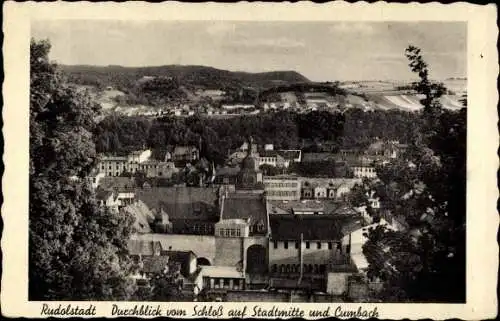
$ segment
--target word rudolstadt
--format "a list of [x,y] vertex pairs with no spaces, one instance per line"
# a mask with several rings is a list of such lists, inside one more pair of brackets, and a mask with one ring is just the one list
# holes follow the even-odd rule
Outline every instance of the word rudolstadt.
[[91,316],[96,315],[96,306],[91,304],[85,307],[82,307],[78,305],[75,306],[71,304],[64,305],[60,304],[56,307],[52,307],[48,304],[44,303],[42,306],[41,315],[52,316]]

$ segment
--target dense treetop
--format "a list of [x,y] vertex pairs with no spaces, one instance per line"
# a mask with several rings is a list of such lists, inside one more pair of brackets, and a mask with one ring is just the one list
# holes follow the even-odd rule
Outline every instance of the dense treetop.
[[128,298],[135,290],[127,278],[129,263],[125,255],[126,241],[131,231],[132,218],[126,214],[111,212],[99,207],[90,184],[85,179],[96,162],[96,153],[92,132],[95,128],[94,121],[98,107],[88,97],[67,86],[56,71],[56,66],[48,61],[50,45],[47,41],[32,41],[30,48],[31,77],[30,90],[30,178],[29,223],[29,300],[118,300]]
[[[465,260],[466,138],[466,108],[459,111],[447,111],[442,109],[438,99],[444,93],[442,84],[434,83],[428,80],[428,68],[418,48],[410,46],[406,51],[411,70],[419,75],[420,81],[414,84],[415,90],[424,96],[422,103],[424,107],[420,122],[420,131],[416,132],[405,155],[394,162],[377,168],[378,181],[366,180],[352,191],[350,199],[354,206],[366,206],[376,222],[382,217],[395,219],[407,227],[405,231],[394,231],[382,226],[371,229],[367,234],[368,240],[362,249],[369,263],[369,276],[381,279],[384,283],[384,290],[380,296],[384,301],[442,302],[465,302]],[[368,197],[379,198],[384,207],[380,210],[371,208]]]

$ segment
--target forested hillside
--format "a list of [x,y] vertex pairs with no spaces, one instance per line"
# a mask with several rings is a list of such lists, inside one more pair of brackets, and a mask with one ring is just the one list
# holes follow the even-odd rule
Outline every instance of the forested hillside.
[[202,66],[190,66],[172,65],[153,67],[133,67],[111,66],[92,66],[78,65],[72,66],[64,65],[59,67],[68,77],[69,81],[77,84],[103,87],[110,86],[114,86],[121,90],[125,90],[134,86],[137,81],[144,77],[169,77],[173,78],[178,82],[184,85],[198,86],[210,89],[216,89],[235,86],[247,86],[261,88],[266,88],[281,83],[287,83],[310,82],[307,78],[300,74],[294,71],[278,71],[258,73],[235,72]]
[[96,146],[98,152],[111,153],[126,153],[132,150],[147,147],[154,149],[161,149],[168,145],[187,144],[197,145],[201,136],[202,139],[202,154],[211,161],[222,164],[229,150],[240,146],[250,134],[258,144],[273,143],[276,148],[291,149],[300,148],[306,151],[335,151],[340,148],[365,147],[376,138],[391,140],[398,140],[403,143],[410,141],[419,130],[420,123],[418,114],[396,110],[364,112],[358,109],[352,109],[344,113],[314,112],[303,114],[282,112],[232,118],[228,119],[197,117],[182,118],[170,117],[151,119],[144,117],[130,117],[115,115],[107,117],[97,125],[95,132]]

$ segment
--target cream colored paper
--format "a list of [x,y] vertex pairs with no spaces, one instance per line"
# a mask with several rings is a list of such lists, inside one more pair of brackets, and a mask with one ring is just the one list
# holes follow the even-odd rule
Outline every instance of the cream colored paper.
[[[3,30],[5,34],[3,50],[5,79],[3,86],[4,104],[3,112],[5,149],[4,156],[3,194],[2,217],[5,223],[2,238],[3,264],[1,303],[3,315],[10,316],[40,317],[43,302],[27,302],[28,284],[28,184],[29,136],[28,118],[29,94],[29,56],[30,24],[31,20],[82,19],[160,20],[236,20],[257,21],[261,20],[312,21],[346,20],[353,21],[418,21],[423,20],[468,22],[468,95],[469,99],[468,118],[467,197],[467,304],[322,304],[302,303],[284,304],[264,303],[258,304],[264,308],[297,306],[304,310],[307,319],[309,310],[335,309],[339,306],[344,310],[355,310],[360,306],[367,309],[377,308],[379,318],[398,319],[402,318],[419,319],[423,318],[444,319],[453,318],[474,319],[493,318],[497,310],[496,288],[497,284],[498,250],[496,235],[499,224],[496,202],[498,197],[496,185],[496,171],[499,163],[496,151],[498,147],[496,78],[498,74],[496,11],[494,5],[480,6],[461,3],[448,5],[438,4],[387,4],[347,3],[313,4],[305,2],[290,4],[239,3],[235,4],[187,4],[177,3],[155,4],[137,2],[125,3],[21,3],[7,2],[4,6]],[[95,306],[97,316],[111,316],[113,302],[91,302]],[[162,303],[163,310],[182,306],[190,316],[196,303]],[[246,306],[251,310],[255,304],[231,303],[205,303],[217,307],[223,305],[226,318],[228,309]],[[134,307],[134,302],[121,303],[119,308]],[[50,302],[51,307],[57,307],[56,302]],[[79,303],[87,308],[90,303]]]

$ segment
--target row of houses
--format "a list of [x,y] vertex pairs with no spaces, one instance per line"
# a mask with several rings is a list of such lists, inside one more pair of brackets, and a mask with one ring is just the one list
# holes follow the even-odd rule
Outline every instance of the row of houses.
[[264,177],[264,182],[266,197],[270,200],[293,201],[303,199],[324,199],[339,200],[348,193],[355,184],[361,183],[361,178],[319,178],[301,177],[290,175],[281,175],[279,176],[268,176]]
[[168,178],[180,170],[175,165],[183,166],[187,163],[193,162],[200,159],[199,148],[192,146],[177,146],[169,148],[166,153],[163,161],[150,158],[153,152],[150,150],[135,151],[125,156],[108,156],[104,155],[100,157],[97,167],[97,173],[103,173],[99,176],[119,176],[126,172],[129,173],[135,173],[139,171],[145,173],[147,177],[164,177]]
[[251,141],[250,146],[246,142],[238,149],[229,155],[227,162],[227,168],[221,169],[217,179],[219,184],[232,181],[231,174],[237,172],[237,169],[231,171],[231,167],[235,168],[239,164],[246,155],[247,150],[250,150],[256,157],[260,166],[266,165],[274,167],[281,170],[286,173],[293,163],[302,163],[301,167],[308,166],[315,169],[320,172],[326,166],[330,166],[332,169],[325,172],[335,172],[335,176],[347,178],[349,177],[358,178],[376,178],[376,164],[383,164],[399,157],[406,151],[407,145],[394,141],[385,141],[377,140],[366,148],[362,149],[357,148],[349,149],[342,149],[336,153],[330,152],[309,152],[303,153],[300,149],[288,150],[275,150],[273,144],[265,144],[262,149]]

